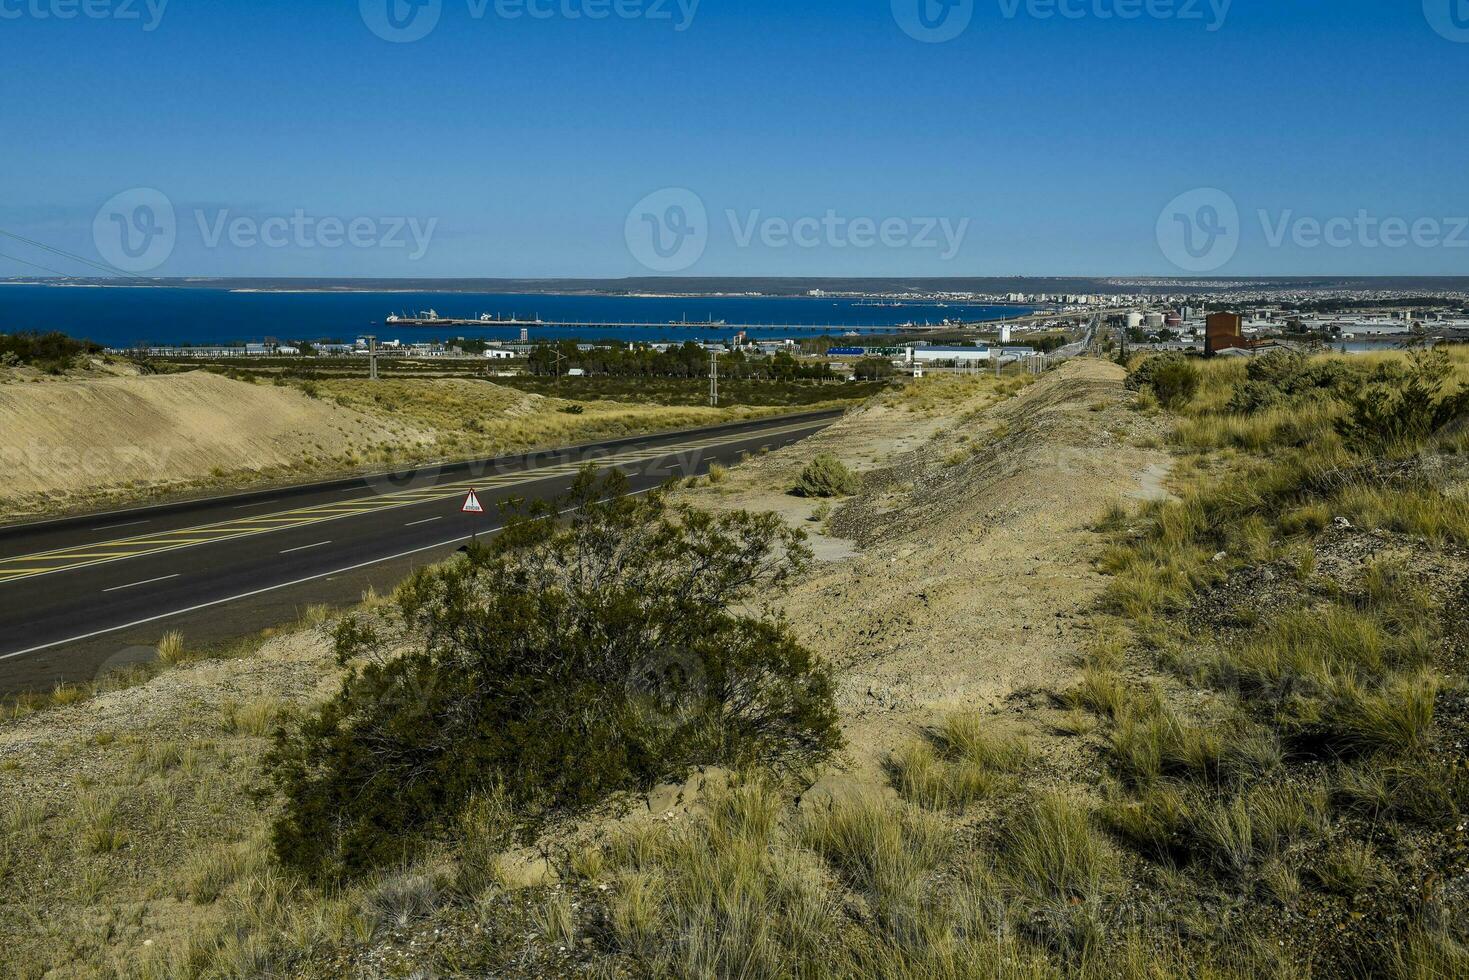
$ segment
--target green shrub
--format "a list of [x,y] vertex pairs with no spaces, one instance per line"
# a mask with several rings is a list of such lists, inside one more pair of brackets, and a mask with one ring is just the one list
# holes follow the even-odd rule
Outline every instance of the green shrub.
[[1201,377],[1199,370],[1184,354],[1166,353],[1146,359],[1126,379],[1126,387],[1135,391],[1151,390],[1164,407],[1172,409],[1181,408],[1193,399],[1200,387]]
[[1430,351],[1414,351],[1407,366],[1395,363],[1381,364],[1367,382],[1347,395],[1349,411],[1338,423],[1338,429],[1349,445],[1361,451],[1374,452],[1414,449],[1434,434],[1456,423],[1462,424],[1469,415],[1469,387],[1450,388],[1454,367],[1447,351],[1440,348]]
[[1299,353],[1284,351],[1277,351],[1252,359],[1246,367],[1247,380],[1236,388],[1227,406],[1227,411],[1238,414],[1250,414],[1307,396],[1344,394],[1361,380],[1364,371],[1344,361],[1332,359],[1309,359]]
[[860,489],[860,478],[831,453],[821,453],[812,459],[803,470],[792,492],[797,496],[819,498],[853,495]]
[[1153,389],[1161,404],[1166,408],[1177,409],[1189,403],[1198,391],[1200,380],[1198,369],[1186,361],[1180,360],[1163,365],[1153,374]]
[[669,505],[662,492],[630,498],[620,473],[599,482],[589,468],[565,500],[521,505],[490,545],[473,547],[462,560],[419,572],[399,589],[398,614],[413,643],[396,657],[382,654],[375,632],[345,619],[337,634],[339,658],[351,666],[339,692],[296,729],[281,730],[266,765],[284,804],[273,830],[276,852],[287,864],[317,875],[349,876],[403,857],[417,835],[452,820],[475,795],[497,785],[528,813],[594,804],[611,792],[681,777],[694,765],[822,757],[839,746],[830,672],[776,618],[734,611],[753,594],[778,588],[810,561],[802,535],[771,514],[711,514]]

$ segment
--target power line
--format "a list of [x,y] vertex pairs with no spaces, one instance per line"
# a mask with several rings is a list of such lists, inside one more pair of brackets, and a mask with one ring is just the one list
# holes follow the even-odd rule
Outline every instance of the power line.
[[121,270],[106,264],[95,262],[82,256],[64,250],[5,230],[0,228],[0,236],[4,236],[34,247],[39,248],[57,255],[95,268],[114,276],[120,275],[126,278],[132,279],[143,280],[143,277],[129,275]]
[[63,278],[73,278],[66,273],[23,259],[0,252],[0,259],[4,259],[24,265],[30,266]]

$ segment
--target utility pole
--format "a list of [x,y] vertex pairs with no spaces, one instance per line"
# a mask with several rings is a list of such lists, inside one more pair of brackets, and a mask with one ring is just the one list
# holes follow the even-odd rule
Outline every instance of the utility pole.
[[363,338],[368,341],[369,349],[369,381],[375,381],[379,380],[378,376],[377,361],[377,337],[374,335],[368,335]]
[[711,407],[718,407],[719,400],[718,377],[718,351],[713,349],[710,353],[710,403]]

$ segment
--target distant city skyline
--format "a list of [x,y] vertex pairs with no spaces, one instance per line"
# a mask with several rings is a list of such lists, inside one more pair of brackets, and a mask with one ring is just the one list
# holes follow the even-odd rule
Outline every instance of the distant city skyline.
[[0,277],[70,275],[610,278],[637,276],[1208,277],[1469,275],[1469,199],[1461,93],[1469,89],[1469,26],[1449,0],[1283,4],[1252,0],[952,0],[877,0],[816,6],[746,0],[377,0],[321,5],[272,0],[100,0],[80,12],[60,0],[0,0],[0,70],[9,153],[0,158],[0,232]]

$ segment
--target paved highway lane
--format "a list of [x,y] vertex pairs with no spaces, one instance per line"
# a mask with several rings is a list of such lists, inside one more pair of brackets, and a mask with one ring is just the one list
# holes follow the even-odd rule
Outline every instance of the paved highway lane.
[[[392,479],[365,479],[0,530],[0,692],[11,693],[90,679],[117,662],[141,657],[166,630],[181,630],[192,645],[222,643],[293,619],[307,604],[355,602],[367,586],[387,590],[415,567],[451,556],[473,531],[492,532],[499,524],[496,502],[507,498],[552,499],[562,494],[583,463],[592,460],[628,471],[632,491],[647,491],[671,478],[706,472],[710,464],[802,439],[834,421],[835,414],[797,416],[606,443],[543,454],[417,472]],[[489,513],[476,517],[460,511],[468,488],[475,488]]]

